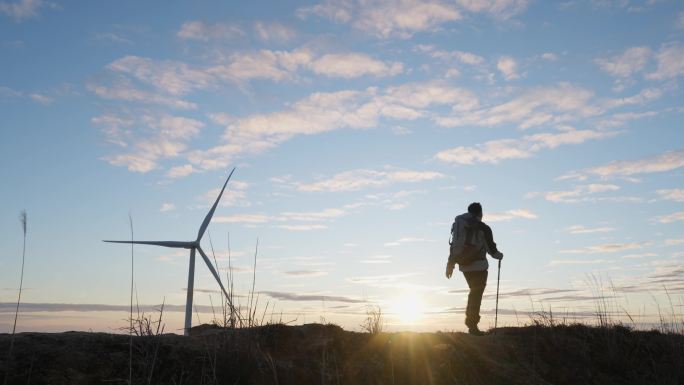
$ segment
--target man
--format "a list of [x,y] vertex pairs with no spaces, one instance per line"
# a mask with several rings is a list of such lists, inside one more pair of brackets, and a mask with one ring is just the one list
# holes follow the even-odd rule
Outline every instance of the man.
[[[456,249],[452,256],[461,253],[465,247],[475,250],[472,262],[465,264],[459,264],[459,269],[464,275],[470,290],[468,298],[465,323],[471,335],[483,335],[478,326],[480,319],[479,313],[483,294],[487,281],[489,264],[486,258],[487,252],[495,259],[501,260],[504,256],[498,249],[494,241],[491,228],[482,221],[483,211],[480,203],[474,202],[469,205],[467,213],[457,216],[452,227],[452,247]],[[456,263],[450,256],[446,271],[446,277],[450,278]]]

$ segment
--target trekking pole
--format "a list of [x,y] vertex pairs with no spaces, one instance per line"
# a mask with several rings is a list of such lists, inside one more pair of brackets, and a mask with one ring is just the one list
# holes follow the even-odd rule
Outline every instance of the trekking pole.
[[497,286],[496,300],[495,317],[495,325],[494,332],[496,333],[497,326],[498,322],[498,310],[499,290],[500,275],[501,265],[501,261],[499,258],[498,265]]

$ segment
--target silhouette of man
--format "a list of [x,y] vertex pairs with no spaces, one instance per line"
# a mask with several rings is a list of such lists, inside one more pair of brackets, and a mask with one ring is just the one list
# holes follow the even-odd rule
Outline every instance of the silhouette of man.
[[[489,266],[486,256],[487,252],[495,259],[502,260],[503,254],[498,249],[494,241],[491,228],[482,221],[483,211],[480,203],[475,202],[468,205],[468,212],[456,217],[452,229],[452,246],[459,250],[463,250],[467,232],[471,231],[469,244],[475,246],[477,253],[475,260],[467,264],[460,264],[459,269],[463,274],[469,286],[469,291],[465,323],[471,335],[483,335],[478,326],[480,319],[480,309],[483,293],[486,286]],[[451,258],[447,264],[446,277],[451,278],[456,263]]]

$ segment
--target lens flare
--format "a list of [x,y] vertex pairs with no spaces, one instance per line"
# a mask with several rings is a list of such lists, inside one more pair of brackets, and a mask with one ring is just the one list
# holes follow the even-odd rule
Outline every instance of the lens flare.
[[392,311],[398,318],[401,323],[408,324],[414,323],[423,317],[424,313],[424,304],[419,298],[410,295],[396,299],[392,307]]

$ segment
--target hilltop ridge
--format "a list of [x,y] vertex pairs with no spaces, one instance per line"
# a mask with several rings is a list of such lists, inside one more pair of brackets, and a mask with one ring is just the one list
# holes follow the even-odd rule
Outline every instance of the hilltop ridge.
[[[277,324],[245,329],[222,329],[208,325],[195,326],[190,337],[169,334],[134,337],[133,383],[166,384],[339,384],[351,385],[404,384],[684,384],[684,336],[653,331],[635,331],[619,326],[599,328],[581,325],[545,326],[540,325],[500,329],[481,337],[458,333],[421,333],[407,332],[371,334],[346,331],[335,325],[308,324],[299,326]],[[129,336],[119,334],[66,332],[62,333],[21,333],[16,336],[14,360],[7,361],[10,334],[0,334],[0,378],[9,370],[8,384],[78,384],[124,383],[128,381]]]

